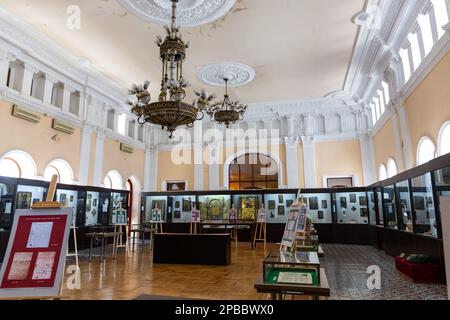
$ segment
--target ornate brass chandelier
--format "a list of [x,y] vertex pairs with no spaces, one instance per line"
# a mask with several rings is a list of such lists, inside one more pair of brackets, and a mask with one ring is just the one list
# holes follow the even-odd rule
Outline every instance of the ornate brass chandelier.
[[148,88],[151,81],[147,81],[142,85],[138,85],[134,84],[128,93],[135,97],[134,101],[128,101],[128,104],[132,106],[131,111],[138,116],[138,124],[149,123],[159,125],[169,132],[171,139],[177,127],[185,125],[191,128],[196,120],[203,120],[204,114],[201,105],[196,103],[192,104],[183,102],[186,96],[185,89],[191,84],[183,78],[183,63],[186,57],[186,50],[189,46],[189,43],[183,41],[180,33],[180,29],[176,24],[176,13],[178,0],[172,0],[172,7],[171,26],[165,26],[167,34],[164,39],[160,36],[157,37],[156,43],[160,49],[160,57],[162,61],[162,73],[161,90],[157,102],[151,102],[151,98]]
[[203,91],[200,93],[196,93],[198,98],[197,103],[202,110],[206,110],[206,113],[210,116],[211,120],[218,123],[224,124],[228,129],[230,125],[242,120],[244,114],[247,108],[247,105],[240,104],[240,101],[234,101],[230,100],[228,91],[228,87],[229,79],[225,77],[223,79],[225,83],[225,92],[223,101],[217,102],[213,102],[214,96],[209,96]]

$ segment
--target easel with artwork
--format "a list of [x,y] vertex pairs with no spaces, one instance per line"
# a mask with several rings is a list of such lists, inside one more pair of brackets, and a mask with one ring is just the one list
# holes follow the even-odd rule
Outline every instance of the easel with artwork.
[[299,190],[299,193],[296,200],[289,209],[288,219],[286,223],[285,229],[280,247],[280,251],[296,252],[296,239],[298,230],[302,230],[305,228],[307,219],[307,207]]
[[200,229],[200,211],[195,208],[193,208],[191,212],[190,232],[190,234],[197,234]]
[[[127,214],[127,210],[122,207],[122,202],[119,202],[119,207],[116,209],[114,209],[113,218],[114,229],[114,233],[121,235],[114,237],[113,242],[113,248],[115,248],[116,253],[112,256],[116,257],[118,248],[121,247],[128,249],[128,237],[126,236],[128,233]],[[125,241],[122,239],[125,235]]]
[[[31,209],[20,209],[16,211],[4,262],[0,271],[0,297],[10,299],[38,299],[57,298],[61,296],[70,230],[73,220],[73,211],[68,208],[61,208],[61,203],[53,201],[58,177],[54,175],[50,184],[46,200],[34,203]],[[79,282],[79,268],[77,263],[75,281]]]
[[152,209],[151,219],[150,224],[151,222],[151,229],[155,229],[156,231],[156,233],[163,233],[163,227],[162,222],[163,224],[162,217],[162,210],[159,208],[157,202],[154,209]]
[[256,247],[256,242],[263,242],[264,244],[264,250],[266,250],[266,236],[267,232],[266,211],[263,204],[261,209],[258,210],[257,219],[256,229],[255,230],[253,242],[253,247]]

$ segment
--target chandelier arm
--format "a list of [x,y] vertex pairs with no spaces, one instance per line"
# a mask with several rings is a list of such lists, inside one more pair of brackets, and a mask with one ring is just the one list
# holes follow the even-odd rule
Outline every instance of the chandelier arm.
[[[203,111],[201,110],[200,109],[197,115],[196,120],[199,121],[203,120],[203,119],[205,115]],[[199,118],[198,115],[201,114],[201,115]]]
[[[146,122],[145,117],[144,119],[143,115],[140,115],[137,120],[137,123],[140,125],[144,125]],[[143,119],[143,121],[140,121],[140,119]]]

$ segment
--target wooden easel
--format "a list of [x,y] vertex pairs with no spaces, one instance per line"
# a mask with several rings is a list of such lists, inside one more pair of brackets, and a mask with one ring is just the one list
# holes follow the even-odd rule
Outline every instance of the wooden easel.
[[[58,201],[53,201],[55,194],[57,185],[58,177],[57,175],[53,175],[48,189],[47,196],[45,201],[35,203],[30,207],[34,210],[45,209],[61,209],[62,207],[61,203],[57,202]],[[74,254],[69,254],[68,247],[66,253],[66,257],[75,256],[77,272],[76,275],[77,276],[76,281],[79,281],[78,277],[80,273],[79,272],[80,268],[79,267],[78,253],[77,246],[76,232],[75,221],[75,216],[73,213],[73,216],[71,228],[73,231],[75,250]],[[62,282],[61,280],[60,297],[62,294]],[[65,264],[63,269],[65,271]]]
[[[256,242],[263,242],[264,244],[264,251],[266,250],[266,246],[267,240],[266,242],[266,237],[267,231],[266,233],[267,227],[266,218],[265,216],[263,220],[260,220],[259,215],[259,211],[258,214],[257,221],[253,242],[253,247],[256,248]],[[261,209],[264,210],[264,204]]]
[[[162,220],[158,221],[151,221],[151,228],[155,228],[156,232],[154,233],[163,233],[163,229]],[[162,219],[162,210],[158,208],[158,207],[157,203],[156,206],[154,210],[159,210],[160,212],[160,219]]]
[[[128,249],[128,237],[126,236],[128,233],[128,225],[126,222],[127,219],[125,219],[125,223],[114,223],[114,233],[120,233],[120,236],[114,237],[113,242],[113,246],[115,249],[115,256],[117,255],[117,251],[119,247],[124,247],[127,251]],[[119,202],[119,207],[117,211],[126,212],[126,210],[122,208],[122,202]],[[125,244],[123,238],[125,235]],[[116,222],[117,220],[117,215],[116,217]],[[126,213],[125,216],[127,218]]]
[[198,234],[198,230],[201,228],[198,227],[200,223],[198,222],[192,222],[191,220],[190,225],[190,234]]

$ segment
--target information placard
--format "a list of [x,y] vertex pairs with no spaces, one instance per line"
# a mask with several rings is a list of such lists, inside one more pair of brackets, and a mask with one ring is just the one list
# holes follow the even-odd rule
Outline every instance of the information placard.
[[17,210],[15,214],[9,242],[0,273],[0,297],[9,298],[59,297],[62,282],[64,265],[67,249],[70,226],[72,222],[72,208],[58,209]]
[[193,208],[191,212],[192,215],[191,222],[198,223],[200,222],[200,211],[195,208]]
[[257,222],[260,223],[266,223],[266,210],[263,208],[262,208],[258,210],[257,218]]
[[236,209],[233,208],[228,211],[228,220],[231,221],[236,221],[237,219],[237,213],[238,215],[237,209]]
[[286,223],[285,229],[281,243],[281,245],[288,248],[292,248],[293,244],[294,240],[295,241],[298,224],[301,208],[300,206],[296,206],[292,205],[289,209],[288,219]]

